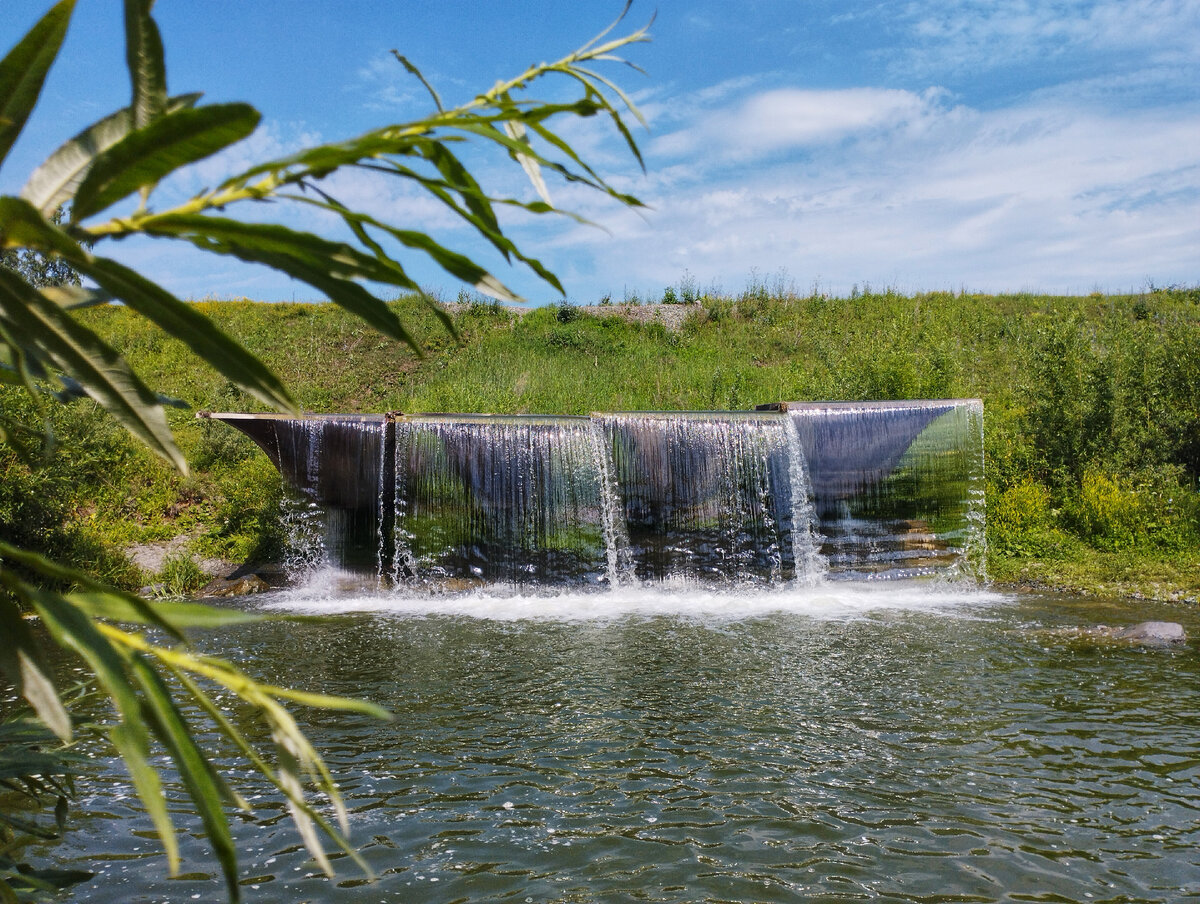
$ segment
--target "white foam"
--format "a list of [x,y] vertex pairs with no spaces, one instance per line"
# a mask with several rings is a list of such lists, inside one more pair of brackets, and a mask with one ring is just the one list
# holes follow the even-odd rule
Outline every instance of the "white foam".
[[264,609],[302,614],[385,613],[401,617],[454,616],[493,621],[600,621],[631,617],[673,617],[735,622],[784,612],[820,620],[846,620],[888,611],[969,615],[974,610],[1008,602],[1009,596],[965,585],[935,584],[925,581],[897,581],[882,583],[827,582],[818,586],[725,590],[677,584],[634,585],[590,592],[566,589],[527,593],[495,586],[462,593],[420,593],[405,589],[348,592],[329,579],[260,599]]

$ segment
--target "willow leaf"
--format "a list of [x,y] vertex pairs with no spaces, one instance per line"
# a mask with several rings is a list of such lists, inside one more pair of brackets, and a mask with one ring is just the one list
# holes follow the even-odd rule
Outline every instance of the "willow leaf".
[[0,626],[8,639],[0,647],[0,668],[15,686],[17,691],[27,700],[42,723],[66,744],[73,738],[70,718],[48,674],[34,638],[20,612],[13,603],[0,598]]
[[298,195],[287,195],[288,199],[338,213],[361,241],[373,249],[377,256],[385,256],[384,252],[367,233],[363,227],[368,226],[385,232],[406,247],[424,252],[445,271],[456,278],[473,286],[481,292],[504,301],[519,302],[524,301],[521,297],[509,289],[487,270],[464,255],[446,248],[426,233],[420,231],[399,229],[366,214],[351,210],[318,189],[325,201]]
[[97,156],[76,192],[71,216],[76,222],[94,214],[145,186],[151,186],[180,167],[205,158],[242,139],[254,131],[260,119],[258,111],[246,104],[235,103],[184,109],[162,115],[146,126],[132,132]]
[[397,60],[408,72],[419,80],[429,93],[439,113],[444,113],[445,109],[438,93],[425,77],[418,67],[409,60],[396,49],[392,49],[391,53]]
[[[500,233],[500,226],[486,194],[468,170],[448,148],[437,142],[426,142],[423,154],[456,190],[469,210],[492,230]],[[509,255],[501,249],[507,261]]]
[[61,308],[68,310],[74,310],[107,304],[114,300],[113,296],[109,293],[93,289],[76,286],[44,286],[38,289],[43,296]]
[[131,662],[132,672],[143,692],[143,711],[147,721],[172,758],[193,802],[197,808],[207,836],[216,854],[224,876],[231,901],[239,901],[239,887],[237,881],[237,858],[227,817],[222,807],[223,799],[239,805],[245,802],[236,798],[200,750],[187,724],[158,673],[139,655],[133,655]]
[[313,820],[299,802],[303,800],[303,786],[301,774],[301,766],[294,744],[294,736],[274,731],[272,735],[275,745],[279,780],[287,801],[289,811],[306,848],[328,876],[334,876],[334,871],[317,834]]
[[256,165],[227,179],[218,187],[222,190],[243,186],[257,177],[269,174],[280,177],[284,182],[296,182],[311,177],[320,178],[340,168],[392,154],[404,154],[411,151],[413,137],[392,135],[389,130],[379,130],[348,140],[305,149],[288,156]]
[[249,262],[264,264],[309,284],[383,333],[409,345],[420,355],[421,350],[393,312],[379,299],[351,279],[362,278],[412,289],[417,287],[402,271],[347,244],[330,241],[273,224],[258,224],[213,217],[165,215],[146,219],[144,229],[147,234],[185,239],[205,250],[234,256]]
[[[539,165],[536,158],[523,151],[517,151],[514,155],[529,179],[538,195],[549,205],[553,204]],[[525,125],[520,120],[514,119],[504,122],[504,129],[511,139],[528,148],[529,144]]]
[[108,735],[123,761],[133,781],[135,789],[147,812],[164,847],[170,875],[174,876],[178,873],[180,861],[179,847],[173,823],[168,812],[160,778],[150,761],[150,751],[148,739],[143,728],[124,720],[108,730]]
[[214,607],[201,604],[167,601],[149,603],[142,600],[154,612],[154,617],[148,617],[143,607],[134,605],[129,597],[123,594],[92,591],[68,595],[70,602],[89,615],[119,622],[158,626],[162,620],[177,629],[200,628],[216,628],[265,620],[266,616],[234,609]]
[[150,763],[149,737],[142,720],[141,701],[126,672],[126,659],[98,629],[91,619],[59,595],[49,591],[35,590],[31,594],[35,608],[59,644],[75,651],[85,660],[117,708],[122,720],[109,730],[109,736],[124,760],[137,791],[165,847],[171,872],[176,874],[179,864],[178,844],[166,805],[158,773]]
[[[389,171],[418,183],[455,213],[471,225],[486,239],[508,260],[514,257],[527,265],[541,278],[561,294],[565,294],[565,290],[556,276],[538,260],[522,253],[512,241],[500,231],[498,226],[494,228],[466,208],[457,203],[453,195],[455,187],[439,180],[427,179],[411,169],[398,165],[393,165]],[[511,203],[507,200],[497,203]]]
[[4,160],[28,118],[37,101],[47,73],[61,46],[74,6],[74,0],[61,0],[46,13],[0,62],[0,164]]
[[305,262],[283,254],[233,253],[245,260],[262,263],[309,284],[327,296],[329,300],[352,313],[379,331],[408,345],[419,356],[423,356],[424,352],[393,312],[379,299],[356,283],[346,280],[330,277],[322,268],[313,268]]
[[331,275],[341,278],[358,278],[408,287],[412,286],[412,281],[390,263],[364,253],[350,244],[329,240],[310,233],[300,232],[278,224],[254,223],[212,216],[180,214],[165,214],[146,218],[142,225],[143,230],[150,235],[182,238],[207,245],[210,251],[224,252],[227,248],[240,247],[255,251],[287,254],[312,265],[323,265]]
[[[48,217],[61,205],[71,200],[95,158],[124,138],[133,128],[133,113],[127,106],[84,129],[53,152],[32,174],[19,194],[31,203]],[[168,99],[165,112],[192,108],[201,96],[198,92]]]
[[[0,557],[20,564],[25,568],[52,581],[80,586],[94,594],[108,598],[108,605],[137,615],[136,621],[156,627],[165,631],[176,640],[185,640],[177,625],[168,618],[159,604],[153,604],[133,594],[110,588],[83,572],[63,565],[34,552],[18,548],[0,540]],[[92,605],[102,605],[93,600]]]
[[265,693],[315,708],[330,709],[358,713],[386,721],[392,721],[394,717],[387,709],[364,700],[319,694],[280,687],[263,685],[260,689]]
[[92,331],[73,320],[61,309],[10,271],[0,268],[0,319],[10,325],[17,335],[25,336],[43,357],[80,382],[90,397],[103,407],[127,429],[182,472],[187,473],[186,462],[174,443],[161,404],[121,357]]
[[298,406],[280,379],[257,358],[218,328],[210,319],[153,282],[121,264],[109,259],[90,257],[76,263],[76,267],[94,280],[99,286],[160,327],[167,333],[179,339],[228,379],[262,402],[280,410],[298,412]]
[[126,59],[132,83],[132,110],[134,127],[139,129],[148,125],[164,113],[166,106],[166,75],[163,48],[160,34],[151,14],[152,0],[125,0]]
[[[278,790],[287,794],[287,789],[276,772],[204,691],[183,671],[168,664],[168,668],[219,729]],[[369,876],[373,874],[371,868],[340,831],[310,805],[304,797],[293,802],[299,807]]]

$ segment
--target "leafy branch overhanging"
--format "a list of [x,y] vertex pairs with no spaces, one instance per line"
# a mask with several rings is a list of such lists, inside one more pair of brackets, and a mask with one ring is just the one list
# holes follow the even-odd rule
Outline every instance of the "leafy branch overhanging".
[[[610,37],[621,17],[587,45],[555,62],[539,64],[458,106],[448,108],[416,66],[394,50],[397,61],[426,87],[436,109],[428,116],[251,166],[177,206],[155,209],[155,187],[181,168],[217,154],[255,132],[260,112],[243,103],[201,105],[199,94],[169,95],[162,43],[148,0],[124,0],[126,52],[132,101],[65,142],[34,171],[18,196],[0,196],[0,253],[30,255],[85,278],[87,285],[37,284],[10,267],[0,267],[0,383],[22,389],[41,404],[87,395],[146,445],[185,473],[188,466],[169,429],[162,400],[121,355],[73,315],[79,307],[120,301],[184,343],[243,391],[279,411],[298,411],[291,392],[259,360],[195,309],[143,274],[95,251],[107,240],[139,235],[185,242],[206,251],[273,268],[308,284],[382,333],[421,350],[393,310],[368,286],[374,284],[419,294],[453,332],[451,320],[408,274],[399,252],[422,254],[452,276],[501,301],[520,299],[487,269],[413,225],[387,222],[341,204],[323,182],[339,170],[364,170],[415,186],[469,225],[510,263],[522,265],[561,294],[563,286],[549,269],[517,246],[500,225],[498,207],[583,219],[553,205],[546,176],[597,190],[625,207],[641,207],[636,198],[615,188],[577,153],[557,125],[565,119],[605,117],[640,165],[643,160],[626,119],[643,120],[630,98],[594,64],[626,63],[617,52],[648,38],[646,26],[621,37]],[[172,874],[179,868],[179,849],[152,755],[156,746],[168,754],[200,816],[233,900],[238,900],[237,857],[225,808],[249,806],[205,757],[183,712],[197,709],[285,798],[304,843],[325,872],[333,873],[319,833],[353,856],[347,816],[333,778],[285,706],[289,703],[388,717],[374,704],[263,685],[227,662],[191,652],[185,631],[236,624],[258,616],[186,603],[153,603],[109,588],[66,566],[0,541],[0,666],[49,731],[67,743],[75,731],[31,622],[39,619],[54,643],[81,658],[113,705],[115,720],[107,729],[162,840]],[[75,0],[59,0],[0,61],[0,167],[24,128],[67,31]],[[524,170],[536,199],[490,195],[453,149],[467,140],[500,150]],[[264,200],[315,206],[339,218],[356,241],[339,241],[277,224],[224,215]],[[252,744],[213,693],[238,697],[271,729],[274,764]],[[546,103],[522,93],[547,76],[562,76],[575,85],[575,100]],[[330,820],[305,795],[305,781],[313,781],[333,808]],[[16,448],[20,427],[0,416],[0,440]],[[0,869],[0,894],[11,897],[14,874]]]

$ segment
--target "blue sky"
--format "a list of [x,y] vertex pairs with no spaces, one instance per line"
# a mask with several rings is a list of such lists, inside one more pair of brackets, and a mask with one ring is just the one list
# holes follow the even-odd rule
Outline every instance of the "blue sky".
[[[644,174],[597,123],[573,124],[568,132],[612,180],[651,206],[638,215],[594,195],[551,185],[552,196],[605,228],[512,219],[513,236],[560,274],[572,301],[657,295],[686,275],[700,287],[737,293],[752,278],[842,294],[865,284],[911,292],[928,290],[1092,292],[1200,282],[1200,3],[1188,0],[826,2],[822,0],[663,0],[655,6],[637,0],[626,22],[631,29],[657,13],[650,42],[627,53],[647,74],[611,69],[646,114],[650,129],[636,133],[648,163]],[[621,11],[618,2],[467,1],[163,0],[155,9],[165,42],[171,93],[205,90],[207,101],[247,100],[263,111],[263,126],[246,143],[163,188],[163,205],[210,182],[224,168],[415,117],[427,111],[429,99],[388,53],[395,47],[416,62],[449,102],[459,101],[536,61],[559,56],[587,41]],[[119,0],[79,0],[72,30],[30,127],[0,172],[0,192],[16,192],[32,168],[59,142],[128,100]],[[133,263],[184,297],[313,298],[313,290],[273,273],[147,241],[111,245],[105,252]],[[558,299],[548,287],[488,256],[460,226],[405,189],[356,175],[335,179],[335,194],[399,225],[430,230],[447,244],[471,251],[535,304]],[[474,160],[485,185],[534,197],[508,159],[493,154]],[[47,5],[33,0],[6,0],[0,43],[11,46]],[[452,300],[460,285],[415,261],[413,273]],[[311,213],[280,214],[299,229],[329,229]]]

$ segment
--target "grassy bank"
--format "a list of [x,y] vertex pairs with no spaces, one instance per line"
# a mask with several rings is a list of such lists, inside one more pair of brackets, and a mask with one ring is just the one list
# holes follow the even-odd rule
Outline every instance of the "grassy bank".
[[[278,372],[308,411],[438,411],[583,414],[594,410],[739,408],[775,400],[979,397],[985,399],[990,572],[997,580],[1160,597],[1195,597],[1200,576],[1200,291],[1166,290],[1127,296],[1062,297],[868,293],[849,298],[801,297],[756,285],[735,297],[705,298],[689,306],[662,306],[633,320],[614,308],[546,307],[520,315],[489,304],[465,304],[454,314],[461,341],[453,340],[420,305],[395,302],[425,347],[424,358],[374,333],[333,306],[223,302],[198,305]],[[53,414],[57,431],[71,438],[70,451],[31,471],[8,455],[0,466],[0,523],[23,532],[22,540],[69,556],[126,585],[145,579],[113,552],[130,544],[190,538],[173,577],[186,583],[190,558],[215,555],[234,561],[278,553],[278,480],[272,467],[249,441],[223,425],[193,420],[194,409],[253,410],[260,407],[125,308],[103,307],[87,312],[89,324],[123,351],[158,390],[192,406],[170,413],[194,472],[186,479],[172,473],[81,402]]]

